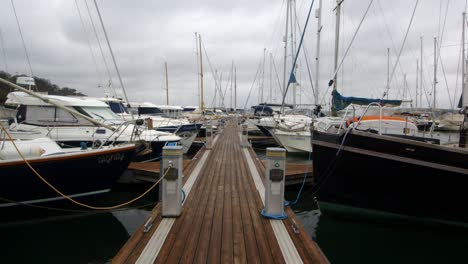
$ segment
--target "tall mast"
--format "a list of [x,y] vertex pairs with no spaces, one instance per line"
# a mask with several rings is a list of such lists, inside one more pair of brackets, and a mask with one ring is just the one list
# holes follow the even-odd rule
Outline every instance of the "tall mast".
[[388,100],[389,87],[390,89],[389,85],[390,81],[390,48],[387,48],[387,74],[386,91],[386,96]]
[[272,72],[273,58],[272,53],[269,54],[270,60],[270,65],[269,69],[270,73],[269,80],[270,78],[269,83],[269,103],[272,103],[273,102],[272,97],[272,85],[273,87],[272,80],[273,80],[272,76]]
[[234,66],[234,108],[236,112],[237,109],[237,86],[236,71],[236,66]]
[[199,48],[200,66],[200,109],[203,113],[204,109],[204,104],[203,87],[203,66],[202,59],[201,42],[201,35],[197,35],[200,37],[198,38],[199,44]]
[[465,57],[465,32],[466,14],[467,13],[463,12],[463,18],[462,25],[463,23],[462,32],[462,103],[461,107],[464,115],[464,120],[461,126],[460,133],[459,143],[459,147],[467,148],[466,141],[468,137],[468,94],[467,83],[468,81],[466,71],[468,62]]
[[[290,6],[290,18],[291,38],[291,62],[295,63],[294,62],[294,58],[296,51],[296,35],[295,16],[296,4],[295,0],[289,0],[291,1]],[[297,87],[296,82],[292,84],[292,89],[293,97],[292,95],[293,104],[294,108],[296,105],[296,97],[297,93],[296,89]],[[294,70],[293,71],[294,75],[296,75],[296,65],[293,64],[292,66]]]
[[[94,2],[98,16],[99,19],[104,33],[105,38],[109,48],[110,54],[114,64],[119,81],[120,84],[124,94],[124,96],[128,106],[130,107],[130,102],[127,95],[126,90],[123,83],[114,55],[105,27],[100,13],[98,5],[96,0],[94,0]],[[132,111],[130,111],[131,116],[132,120],[134,119]]]
[[419,78],[418,80],[419,76],[419,61],[417,58],[417,63],[416,67],[417,65],[416,74],[416,87],[415,91],[416,89],[415,98],[415,108],[418,108],[419,107],[418,102],[418,92]]
[[423,105],[422,97],[423,91],[423,78],[424,80],[423,71],[423,36],[421,36],[420,39],[420,43],[421,47],[420,52],[420,87],[419,85],[420,91],[419,95],[420,97],[420,101],[419,99],[420,107],[424,106]]
[[437,76],[437,39],[438,38],[434,37],[434,77],[433,94],[433,103],[432,108],[433,114],[436,108],[436,94]]
[[260,103],[264,103],[264,86],[265,68],[266,52],[266,48],[264,48],[263,53],[263,58],[262,75],[261,89],[260,94]]
[[168,79],[168,75],[167,62],[165,62],[165,72],[166,88],[166,105],[169,105],[169,94]]
[[[338,61],[339,43],[339,39],[340,23],[341,5],[344,0],[336,0],[337,4],[336,11],[336,16],[335,35],[335,42],[334,61],[334,72],[336,72],[338,67]],[[337,90],[337,78],[338,74],[336,73],[334,77],[333,84],[333,90]]]
[[[286,10],[286,25],[285,34],[283,40],[285,44],[284,45],[284,55],[283,74],[283,93],[286,91],[286,71],[287,53],[288,34],[289,15],[290,1],[291,0],[286,0],[287,7]],[[282,96],[284,97],[285,96],[284,93]]]
[[232,61],[230,77],[230,108],[232,112],[233,102],[233,76],[234,66],[234,62]]
[[199,50],[198,45],[198,34],[199,33],[195,32],[195,55],[197,56],[195,56],[197,71],[196,76],[197,74],[197,94],[199,98],[199,99],[200,109],[201,107],[201,103],[200,105],[201,100],[200,93],[200,68],[198,50]]
[[322,5],[322,0],[319,0],[319,7],[316,11],[317,25],[317,34],[316,55],[316,59],[315,57],[316,62],[315,91],[315,104],[319,106],[319,68],[320,68],[319,64],[320,60],[319,61],[320,51],[320,40],[322,25],[321,25]]

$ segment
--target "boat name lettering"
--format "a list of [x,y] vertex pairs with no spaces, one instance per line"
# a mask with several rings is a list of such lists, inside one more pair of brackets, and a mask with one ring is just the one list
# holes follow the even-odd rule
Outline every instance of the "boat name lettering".
[[105,155],[98,157],[98,164],[108,163],[106,164],[108,164],[112,162],[113,161],[123,161],[124,157],[124,154],[122,153],[115,153],[111,154]]

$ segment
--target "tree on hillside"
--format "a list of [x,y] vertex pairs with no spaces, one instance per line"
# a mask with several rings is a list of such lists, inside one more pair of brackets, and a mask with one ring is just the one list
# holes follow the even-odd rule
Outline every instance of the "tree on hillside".
[[[51,95],[58,95],[67,96],[71,95],[80,96],[86,96],[75,89],[68,87],[59,87],[58,85],[54,84],[49,80],[37,77],[34,77],[35,83],[36,85],[35,90],[39,92],[46,92]],[[7,94],[13,91],[13,89],[6,85],[0,83],[0,105],[3,105],[6,99]],[[11,82],[16,83],[17,77],[26,76],[28,75],[12,75],[4,71],[0,71],[0,77]]]

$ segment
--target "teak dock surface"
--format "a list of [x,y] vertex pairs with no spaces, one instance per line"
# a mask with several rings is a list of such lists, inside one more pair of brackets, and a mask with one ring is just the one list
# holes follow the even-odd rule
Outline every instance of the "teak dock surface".
[[113,259],[112,263],[328,263],[327,259],[296,217],[290,208],[285,208],[288,218],[284,220],[271,220],[263,218],[260,213],[264,206],[264,189],[263,184],[264,168],[251,148],[241,148],[236,122],[230,122],[222,134],[218,135],[211,150],[203,149],[184,170],[184,189],[187,197],[184,203],[182,213],[178,218],[161,218],[161,204],[156,206],[147,220],[133,235]]

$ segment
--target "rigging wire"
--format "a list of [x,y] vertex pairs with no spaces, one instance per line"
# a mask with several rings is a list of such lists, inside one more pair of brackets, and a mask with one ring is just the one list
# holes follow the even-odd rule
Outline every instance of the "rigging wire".
[[[332,76],[331,76],[330,80],[333,80],[340,69],[342,64],[348,53],[355,39],[366,16],[373,2],[373,0],[371,0],[357,28],[348,46],[346,51]],[[329,85],[326,92],[324,93],[320,102],[324,102],[326,96],[331,86],[332,85]]]
[[446,22],[447,18],[448,11],[450,0],[447,1],[447,2],[444,19],[441,32],[440,34],[438,46],[438,59],[440,62],[441,67],[447,92],[450,105],[450,108],[453,108],[452,101],[452,97],[450,91],[446,74],[444,65],[442,59],[441,52],[441,48],[445,31]]
[[251,87],[249,91],[248,98],[247,96],[246,101],[244,105],[244,110],[248,109],[247,108],[247,105],[252,91],[256,82],[258,75],[260,71],[261,66],[261,62],[260,62],[257,68],[257,70],[253,81]]
[[87,0],[84,0],[84,1],[88,14],[93,30],[101,55],[103,61],[108,77],[108,87],[113,91],[114,95],[114,97],[118,97],[115,89],[112,83],[112,76],[110,72],[108,64],[100,41],[99,38],[97,30],[93,20],[89,6],[87,2]]
[[219,78],[216,72],[217,71],[214,71],[210,60],[207,52],[206,49],[204,42],[200,43],[202,44],[203,50],[207,59],[208,64],[209,64],[211,72],[214,77],[215,81],[215,88],[220,94],[220,95],[222,98],[222,106],[225,107],[224,102],[224,97],[222,97],[222,88],[219,85]]
[[[128,106],[130,107],[130,102],[127,95],[126,90],[123,83],[119,69],[117,65],[115,57],[108,37],[100,11],[96,0],[94,0],[94,4],[103,30],[106,41],[107,42],[111,57],[114,64],[115,68],[121,88],[124,94],[124,96]],[[132,112],[130,112],[132,120],[134,119],[134,116]]]
[[95,57],[94,53],[92,49],[91,43],[85,25],[80,9],[78,4],[78,0],[75,0],[75,3],[76,7],[81,23],[84,35],[86,36],[87,43],[88,45],[89,51],[91,55],[93,63],[96,69],[96,71],[98,75],[98,79],[99,83],[102,83],[102,75],[98,68],[97,61]]
[[31,76],[32,78],[34,75],[30,59],[26,46],[21,28],[19,21],[14,3],[14,0],[10,0],[12,6],[16,21],[19,32],[24,50],[25,54],[28,64]]
[[386,96],[388,97],[389,88],[391,83],[397,66],[399,61],[404,47],[406,42],[407,37],[413,21],[414,17],[419,1],[420,0],[416,0],[416,1],[412,14],[411,18],[406,31],[405,36],[401,45],[399,53],[397,57],[397,61],[394,66],[391,73],[389,81],[389,85],[386,89],[386,92],[383,93],[382,99]]
[[2,30],[0,27],[0,43],[2,50],[4,60],[5,68],[5,72],[9,73],[8,69],[8,66],[6,53],[5,48],[4,40],[2,32]]
[[[308,57],[307,55],[308,53],[305,42],[304,40],[304,52],[303,52],[307,69],[312,92],[315,97],[315,91],[313,83],[314,83],[313,80],[312,75],[310,70]],[[297,14],[295,14],[296,25],[297,25],[299,31],[301,32],[302,30],[298,20]]]
[[282,107],[281,112],[283,112],[284,108],[285,100],[287,93],[289,87],[291,83],[291,78],[293,77],[295,70],[298,57],[301,47],[303,43],[304,38],[310,16],[314,2],[314,0],[312,0],[309,10],[307,18],[305,24],[303,32],[300,40],[299,47],[296,51],[296,52],[292,66],[292,67],[289,77],[290,75],[289,80],[286,87],[283,95],[282,96]]

